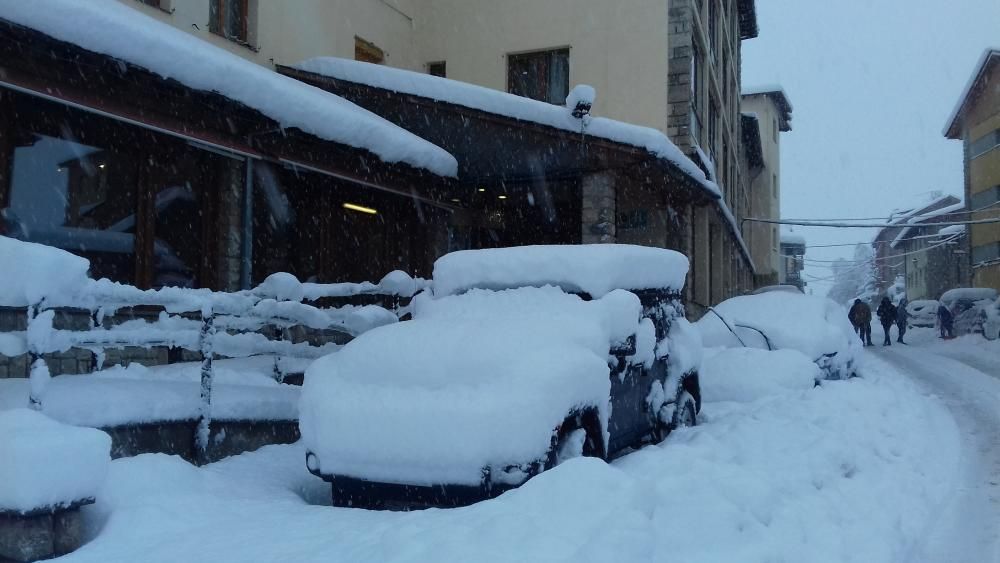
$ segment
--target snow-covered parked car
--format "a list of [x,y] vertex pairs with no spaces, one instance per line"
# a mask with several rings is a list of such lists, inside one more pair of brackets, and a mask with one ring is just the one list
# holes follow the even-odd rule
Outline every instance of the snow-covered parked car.
[[818,365],[825,379],[844,379],[855,375],[861,348],[860,341],[849,322],[845,308],[828,298],[789,292],[769,292],[758,295],[739,296],[724,301],[705,314],[696,324],[706,347],[750,347],[770,350],[793,349],[803,353]]
[[939,301],[935,300],[916,300],[908,303],[906,308],[908,315],[908,319],[907,323],[909,328],[935,328],[937,319],[937,310],[939,306]]
[[990,288],[954,288],[943,293],[940,299],[940,303],[950,310],[953,316],[954,335],[958,335],[980,333],[984,333],[984,324],[987,314],[986,309],[992,306],[998,296],[997,290]]
[[520,247],[456,252],[440,258],[434,267],[433,296],[424,293],[414,299],[412,320],[370,330],[336,353],[317,360],[306,372],[300,407],[300,423],[309,471],[332,483],[334,505],[379,508],[464,505],[496,496],[568,458],[580,455],[607,458],[650,437],[660,440],[675,428],[696,424],[700,403],[698,373],[702,353],[697,333],[684,317],[680,294],[689,264],[685,256],[669,250],[624,245],[524,246]]

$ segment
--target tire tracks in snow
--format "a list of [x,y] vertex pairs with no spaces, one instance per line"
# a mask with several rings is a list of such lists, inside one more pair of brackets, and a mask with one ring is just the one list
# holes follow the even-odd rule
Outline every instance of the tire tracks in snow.
[[962,460],[952,496],[942,507],[934,525],[913,549],[910,562],[975,563],[1000,563],[1000,379],[960,360],[911,346],[878,349],[875,354],[936,395],[950,411],[961,433]]

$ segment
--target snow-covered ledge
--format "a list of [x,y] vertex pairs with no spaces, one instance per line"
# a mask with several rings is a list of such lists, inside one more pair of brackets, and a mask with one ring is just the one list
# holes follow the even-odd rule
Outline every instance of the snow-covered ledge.
[[82,542],[82,529],[79,507],[91,503],[106,477],[110,460],[111,438],[100,430],[64,425],[30,409],[15,409],[0,412],[0,528],[0,560],[35,561],[74,551]]

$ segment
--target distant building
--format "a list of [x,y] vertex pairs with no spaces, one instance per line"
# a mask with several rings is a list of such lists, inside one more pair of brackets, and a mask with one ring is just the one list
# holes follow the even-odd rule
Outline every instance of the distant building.
[[[761,88],[745,89],[742,95],[741,108],[743,119],[747,122],[744,128],[744,147],[749,150],[753,146],[759,147],[760,154],[758,158],[750,154],[747,175],[749,186],[750,209],[749,216],[757,218],[780,219],[781,178],[780,167],[780,133],[791,131],[792,106],[787,96],[779,86],[769,86]],[[747,227],[748,242],[756,269],[755,286],[772,285],[785,274],[784,262],[778,257],[787,253],[778,251],[783,241],[777,225],[755,223]]]
[[802,272],[804,268],[804,256],[806,252],[806,239],[797,233],[787,231],[783,231],[780,236],[780,267],[778,273],[778,284],[796,285],[801,291],[807,285],[802,276]]
[[970,270],[967,255],[967,235],[965,225],[941,227],[933,223],[937,219],[932,218],[913,227],[908,231],[907,240],[899,243],[895,249],[902,255],[906,294],[909,300],[928,299],[938,299],[942,293],[952,288],[968,286],[970,282]]
[[[993,48],[984,52],[945,127],[944,134],[948,139],[963,140],[965,198],[972,212],[969,218],[975,220],[1000,218],[1000,49]],[[1000,223],[969,225],[969,251],[968,259],[972,272],[972,284],[977,287],[990,287],[1000,290]]]
[[[876,291],[883,295],[899,276],[905,277],[907,273],[907,259],[912,264],[912,258],[926,259],[920,255],[927,253],[927,246],[920,246],[926,240],[920,232],[932,227],[922,227],[936,222],[962,220],[966,217],[964,204],[959,198],[937,192],[929,200],[903,210],[894,212],[888,222],[892,225],[880,230],[873,241],[876,276]],[[951,257],[952,260],[963,259],[963,255],[956,254]],[[929,267],[919,277],[931,274]],[[912,251],[918,254],[907,254]]]

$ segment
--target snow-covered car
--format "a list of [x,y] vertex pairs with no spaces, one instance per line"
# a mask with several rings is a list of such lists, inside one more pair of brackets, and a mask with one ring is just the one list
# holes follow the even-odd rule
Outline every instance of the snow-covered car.
[[782,292],[803,293],[801,289],[797,286],[789,284],[780,284],[776,285],[763,286],[758,288],[751,292],[752,295],[757,295],[777,291]]
[[937,310],[940,303],[936,300],[915,300],[907,304],[908,322],[907,320],[908,327],[912,328],[916,327],[921,328],[934,328],[937,320]]
[[997,290],[990,288],[954,288],[943,293],[939,302],[950,310],[954,319],[953,323],[955,335],[983,333],[984,329],[984,322],[987,315],[985,309],[993,305],[998,296]]
[[769,292],[757,295],[739,296],[724,301],[707,312],[696,324],[706,347],[750,347],[770,350],[785,349],[798,350],[814,361],[820,368],[824,379],[844,379],[855,375],[861,348],[860,341],[849,322],[844,307],[825,297],[786,292]]
[[696,330],[685,320],[680,294],[689,264],[685,256],[669,250],[623,245],[523,246],[519,247],[457,252],[439,258],[434,267],[433,295],[419,294],[413,301],[413,319],[366,332],[335,353],[318,360],[307,370],[300,405],[300,422],[309,471],[332,483],[334,505],[379,508],[463,505],[494,497],[568,458],[580,455],[606,458],[651,438],[661,440],[674,428],[695,425],[700,407],[699,368],[702,350]]

